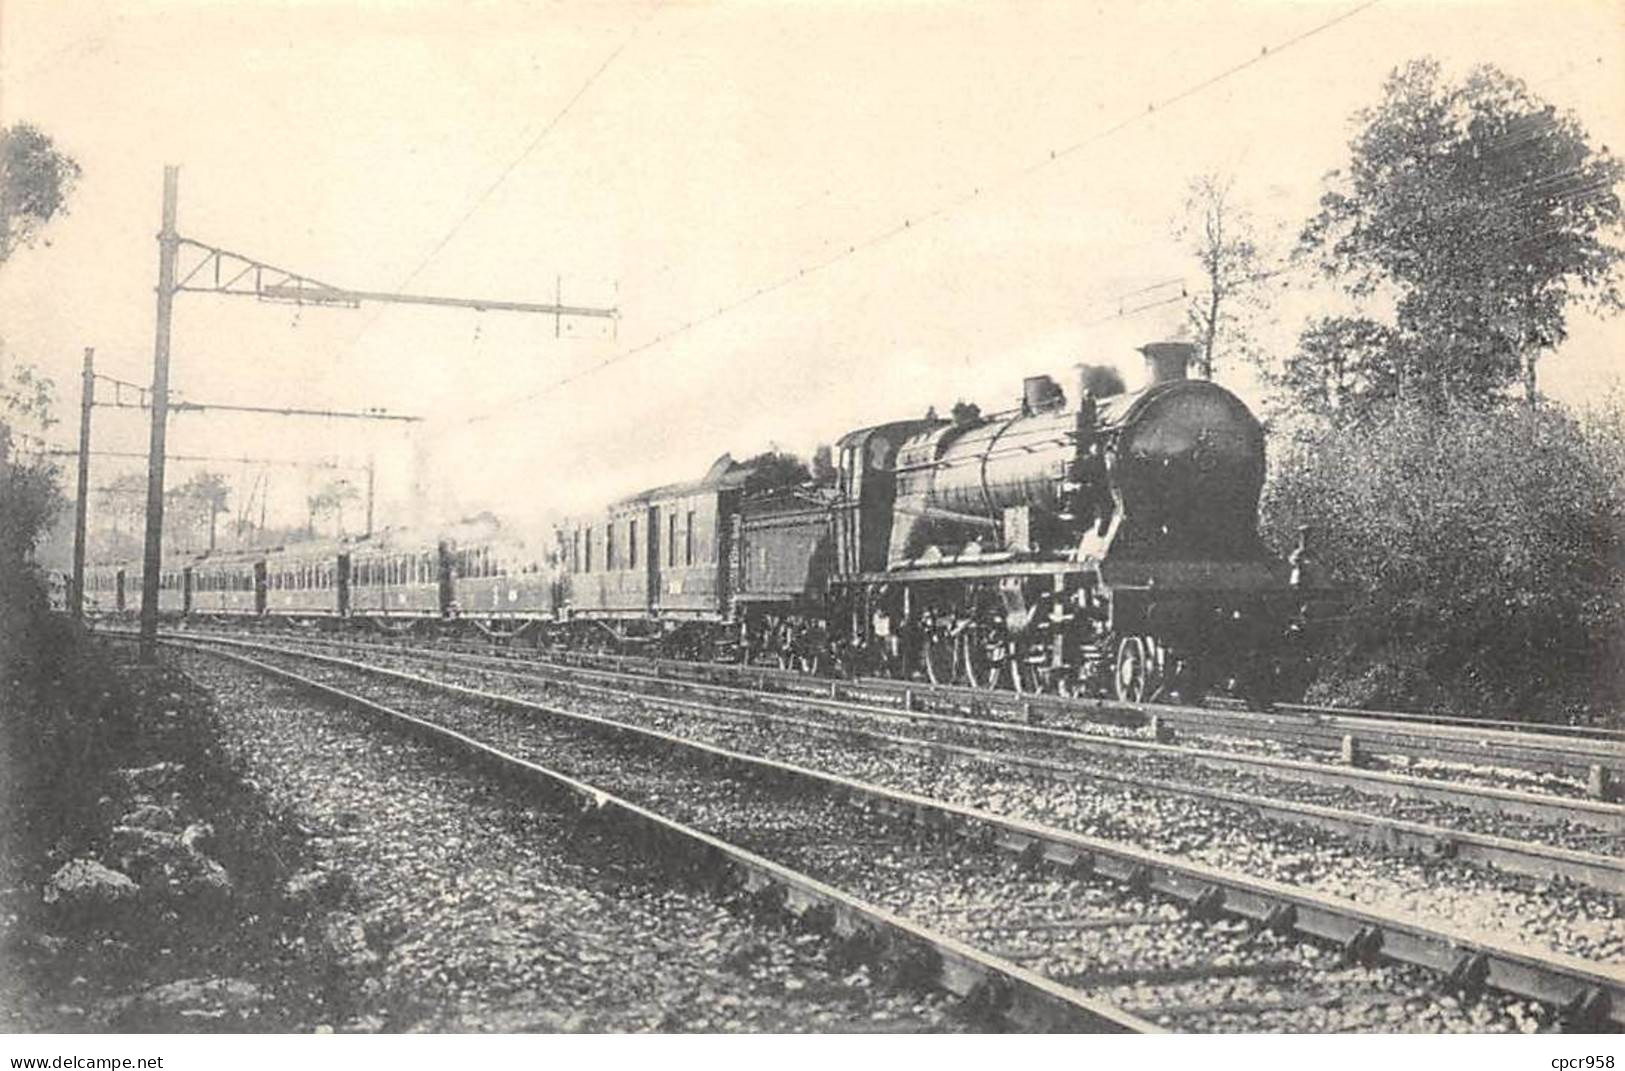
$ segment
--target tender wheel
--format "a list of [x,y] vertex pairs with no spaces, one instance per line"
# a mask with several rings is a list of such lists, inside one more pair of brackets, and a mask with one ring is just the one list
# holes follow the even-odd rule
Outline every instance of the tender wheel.
[[930,682],[939,685],[954,684],[955,657],[955,645],[952,637],[937,632],[927,633],[920,643],[920,661]]
[[999,646],[988,642],[983,635],[974,630],[968,630],[961,635],[961,664],[966,683],[973,687],[988,690],[996,688],[1005,670],[1003,652]]
[[1116,661],[1115,686],[1116,697],[1122,702],[1144,702],[1149,694],[1150,668],[1145,645],[1140,637],[1130,636],[1120,642]]
[[1007,660],[1010,667],[1010,677],[1013,690],[1022,694],[1035,694],[1043,690],[1038,667],[1016,654],[1012,654]]

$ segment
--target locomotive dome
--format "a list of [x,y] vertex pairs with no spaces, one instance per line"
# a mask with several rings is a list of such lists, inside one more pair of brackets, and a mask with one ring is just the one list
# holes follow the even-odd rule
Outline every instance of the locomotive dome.
[[1260,553],[1254,521],[1265,468],[1262,426],[1238,397],[1209,381],[1187,378],[1193,345],[1161,341],[1143,346],[1150,382],[1140,390],[1097,398],[1090,391],[1088,370],[1082,365],[1069,397],[1046,375],[1024,381],[1021,408],[973,422],[934,424],[908,438],[897,458],[898,488],[889,559],[891,568],[994,554],[1103,559],[1109,554],[1244,557]]

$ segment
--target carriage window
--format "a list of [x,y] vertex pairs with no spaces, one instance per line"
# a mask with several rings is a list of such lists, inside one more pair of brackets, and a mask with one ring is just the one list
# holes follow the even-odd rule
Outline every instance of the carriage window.
[[638,528],[636,520],[631,520],[629,524],[629,542],[628,569],[637,569],[637,544]]
[[583,571],[589,573],[593,571],[593,530],[590,525],[585,529],[584,546],[585,550],[584,559],[584,567]]
[[694,523],[695,515],[693,509],[686,512],[685,525],[685,564],[691,567],[694,563]]
[[606,571],[612,571],[616,568],[614,550],[614,525],[612,521],[606,527],[605,550],[605,562],[604,567]]
[[677,523],[676,513],[668,513],[667,549],[667,565],[672,567],[676,565]]

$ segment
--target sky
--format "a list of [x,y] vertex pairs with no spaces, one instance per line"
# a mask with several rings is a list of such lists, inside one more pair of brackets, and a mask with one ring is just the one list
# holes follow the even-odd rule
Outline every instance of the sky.
[[[1581,120],[1596,144],[1625,145],[1625,4],[1600,0],[1136,3],[580,2],[7,0],[0,1],[0,122],[31,121],[83,167],[68,213],[0,269],[0,325],[10,360],[39,365],[63,387],[57,442],[73,440],[81,352],[93,345],[99,371],[137,383],[150,381],[162,167],[180,165],[179,233],[342,287],[471,298],[616,306],[615,322],[378,303],[337,310],[188,292],[175,300],[172,388],[190,401],[331,408],[382,407],[427,418],[420,427],[192,413],[171,420],[170,452],[378,463],[381,523],[426,523],[486,508],[524,522],[700,474],[725,450],[740,458],[774,446],[805,454],[849,430],[969,399],[991,410],[1013,402],[1025,377],[1091,360],[1140,376],[1135,346],[1179,331],[1178,304],[1135,310],[1197,281],[1196,263],[1171,233],[1188,181],[1206,171],[1228,176],[1266,238],[1285,243],[1313,210],[1327,174],[1346,161],[1354,111],[1376,101],[1384,74],[1410,59],[1432,54],[1454,75],[1493,62]],[[1575,405],[1620,382],[1619,322],[1573,315],[1569,343],[1541,364],[1545,391]],[[1305,279],[1288,279],[1275,296],[1274,348],[1337,300]],[[268,469],[271,520],[299,521],[322,471]],[[139,411],[96,410],[96,447],[144,451],[147,432]],[[243,495],[258,466],[172,464],[171,485],[204,466],[225,471]],[[97,458],[94,485],[142,465]],[[1252,378],[1233,371],[1231,385],[1253,398]]]

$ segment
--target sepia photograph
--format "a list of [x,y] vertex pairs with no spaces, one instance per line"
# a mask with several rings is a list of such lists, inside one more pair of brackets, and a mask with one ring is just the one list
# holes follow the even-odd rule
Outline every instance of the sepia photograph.
[[573,1063],[1078,1060],[1052,1041],[918,1035],[1199,1035],[1205,1041],[1090,1039],[1095,1059],[1156,1065],[1393,1062],[1606,1071],[1625,1059],[1625,1],[1579,0],[0,0],[0,1055],[14,1068],[132,1071],[544,1059]]

